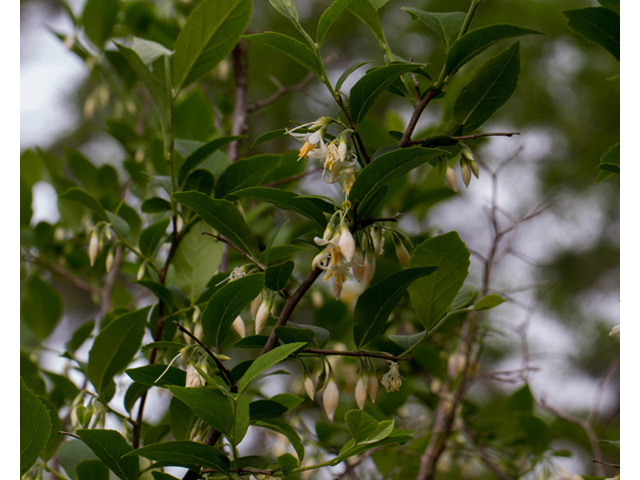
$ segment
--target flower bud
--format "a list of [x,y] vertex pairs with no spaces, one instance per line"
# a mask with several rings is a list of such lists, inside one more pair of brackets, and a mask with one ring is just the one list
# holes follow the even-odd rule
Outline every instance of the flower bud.
[[447,164],[445,168],[445,173],[446,179],[452,190],[457,193],[457,181],[455,173],[453,169]]
[[396,251],[397,258],[404,267],[409,268],[410,258],[409,254],[401,240],[395,235],[393,235],[393,239]]
[[349,228],[345,223],[341,223],[341,232],[339,245],[342,253],[348,262],[352,261],[355,251],[355,242],[352,235],[349,230]]
[[313,380],[309,374],[309,373],[305,371],[304,386],[305,391],[311,400],[315,400],[315,386]]
[[615,325],[617,326],[614,326],[609,334],[611,337],[620,339],[620,325]]
[[186,381],[185,383],[186,387],[198,387],[202,385],[202,378],[193,365],[189,363],[187,370],[186,377]]
[[364,381],[363,376],[360,377],[356,385],[355,392],[355,397],[358,408],[362,410],[365,406],[367,395],[367,386]]
[[261,303],[262,301],[262,295],[261,293],[251,302],[250,307],[252,318],[255,320],[257,314]]
[[271,307],[271,301],[267,299],[263,299],[262,303],[261,303],[255,318],[255,333],[258,334],[262,331],[268,320]]
[[105,262],[105,269],[107,273],[111,270],[112,266],[113,266],[114,258],[113,250],[111,249],[110,249],[107,255]]
[[466,188],[468,188],[471,178],[471,169],[467,160],[463,158],[462,160],[461,158],[461,175]]
[[347,146],[346,137],[342,136],[339,143],[338,148],[338,155],[341,162],[342,162],[346,159],[348,147]]
[[383,229],[378,225],[373,225],[371,230],[375,254],[376,258],[380,256],[383,252],[384,242]]
[[476,161],[474,156],[470,148],[465,144],[460,142],[458,145],[460,147],[461,153],[464,158],[470,162],[474,162]]
[[193,330],[193,335],[197,338],[199,339],[202,338],[203,334],[203,328],[201,323],[196,323]]
[[364,262],[363,281],[362,283],[365,287],[369,285],[373,278],[375,273],[375,256],[367,254]]
[[201,315],[201,311],[199,307],[195,306],[194,307],[194,308],[192,316],[192,322],[194,322],[194,323],[198,321]]
[[245,326],[243,320],[241,316],[237,316],[232,325],[232,326],[241,338],[245,338],[246,332]]
[[141,280],[144,276],[146,268],[146,262],[143,262],[140,266],[138,271],[137,274],[137,280]]
[[99,253],[99,239],[97,233],[93,231],[90,238],[89,248],[88,253],[90,261],[90,265],[93,266],[97,257]]
[[479,178],[479,167],[477,161],[474,160],[469,162],[471,169],[474,175],[478,180]]
[[323,394],[323,402],[326,414],[330,421],[333,421],[334,415],[339,402],[339,392],[335,381],[332,376],[329,380]]
[[375,403],[378,391],[378,381],[377,377],[374,373],[369,376],[369,378],[367,388],[369,397],[372,403]]
[[364,273],[364,261],[365,261],[360,248],[355,250],[354,260],[354,264],[352,268],[353,273],[357,281],[360,283],[362,282]]

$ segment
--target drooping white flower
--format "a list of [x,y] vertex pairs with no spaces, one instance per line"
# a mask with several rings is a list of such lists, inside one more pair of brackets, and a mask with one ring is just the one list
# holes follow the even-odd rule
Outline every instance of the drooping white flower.
[[240,315],[238,315],[234,321],[232,325],[232,326],[241,338],[244,338],[246,334],[246,331],[244,322]]
[[272,304],[271,299],[264,298],[260,306],[256,315],[255,322],[255,333],[259,334],[267,323]]
[[333,421],[334,415],[338,405],[339,401],[339,392],[335,381],[333,377],[331,377],[328,382],[323,394],[323,402],[326,413],[330,421]]
[[189,364],[187,368],[186,379],[186,384],[185,382],[186,387],[198,387],[204,384],[204,382],[201,376],[193,365]]
[[352,262],[351,261],[355,252],[355,242],[347,224],[342,222],[341,226],[340,243],[339,243],[342,253],[348,262]]
[[377,377],[375,373],[372,373],[369,377],[367,388],[369,397],[372,403],[375,403],[378,391],[378,381]]
[[397,391],[401,388],[402,382],[401,377],[399,373],[399,367],[397,362],[390,362],[390,367],[388,372],[384,374],[381,383],[386,388],[387,392],[392,392]]
[[358,408],[362,410],[365,406],[367,395],[367,385],[364,380],[364,376],[360,376],[360,377],[356,385],[355,392],[355,397]]
[[309,373],[305,371],[304,386],[305,391],[311,400],[315,400],[315,385],[313,380],[309,374]]

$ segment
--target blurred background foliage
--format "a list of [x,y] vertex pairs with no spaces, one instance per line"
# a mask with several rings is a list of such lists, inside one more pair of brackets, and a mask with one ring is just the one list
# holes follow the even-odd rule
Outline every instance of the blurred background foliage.
[[[561,11],[598,5],[589,0],[485,0],[472,27],[505,22],[544,32],[544,36],[523,37],[520,86],[482,131],[519,131],[522,136],[469,143],[485,164],[496,165],[524,145],[522,153],[503,174],[502,206],[518,217],[538,201],[555,203],[553,209],[530,225],[521,227],[517,243],[526,261],[506,261],[494,279],[497,291],[536,283],[544,286],[512,294],[517,301],[490,315],[494,321],[481,361],[482,369],[519,365],[523,345],[515,332],[522,319],[530,318],[532,363],[541,368],[530,382],[535,398],[546,395],[561,409],[586,417],[600,384],[619,357],[619,342],[606,335],[619,318],[619,177],[615,175],[600,183],[595,182],[600,157],[619,140],[619,63],[600,46],[572,33]],[[59,194],[77,180],[107,203],[116,200],[126,185],[135,194],[147,188],[148,179],[140,175],[141,165],[157,174],[165,174],[159,123],[146,93],[115,49],[109,45],[101,62],[73,48],[60,53],[84,62],[84,72],[64,101],[67,128],[53,137],[21,144],[21,246],[39,255],[22,263],[23,305],[34,305],[41,296],[51,296],[65,319],[46,343],[56,352],[78,326],[107,313],[98,293],[107,252],[91,267],[86,252],[89,236],[83,229],[82,209],[64,201],[58,203],[60,217],[34,222],[42,182],[51,183]],[[525,457],[519,449],[518,435],[539,440],[539,454],[557,452],[553,460],[578,473],[592,472],[589,445],[583,431],[568,422],[548,417],[545,429],[534,421],[521,427],[510,426],[505,418],[518,412],[530,415],[534,407],[529,386],[488,383],[478,387],[463,406],[468,424],[488,441],[501,454],[510,476],[524,472]],[[486,248],[488,227],[483,212],[491,195],[488,175],[448,202],[438,203],[453,196],[441,179],[421,170],[413,177],[394,182],[387,213],[410,213],[401,224],[416,244],[439,230],[457,229],[471,250]],[[197,84],[183,92],[176,108],[176,138],[201,142],[230,133],[235,89],[232,65],[228,58]],[[262,133],[337,114],[337,108],[315,78],[298,91],[281,96],[275,103],[248,115],[241,156],[288,151],[295,147],[287,137],[249,147]],[[399,57],[436,66],[426,69],[435,77],[444,54],[431,33],[399,8],[405,6],[437,12],[467,11],[468,0],[391,0],[379,10],[390,47]],[[171,48],[183,22],[198,2],[160,0],[153,2],[123,0],[114,22],[113,37],[140,36]],[[446,362],[439,353],[443,346],[454,345],[460,322],[452,321],[415,355],[412,374],[398,394],[383,396],[368,412],[380,420],[404,405],[403,418],[409,419],[413,410],[405,403],[410,394],[434,407],[433,382],[443,378]],[[347,12],[340,16],[328,34],[323,48],[333,82],[353,63],[383,58],[372,32]],[[284,55],[256,42],[248,44],[248,104],[270,97],[281,86],[297,85],[307,73]],[[47,41],[64,42],[73,29],[66,8],[57,0],[22,0],[21,5],[21,58],[26,69],[44,29],[52,27]],[[395,142],[387,131],[404,129],[413,107],[404,99],[385,92],[361,126],[366,145],[375,149]],[[321,308],[315,310],[311,301],[302,304],[295,321],[329,328],[335,341],[350,342],[349,292],[338,302],[322,291]],[[608,380],[594,428],[599,438],[619,439],[619,377],[616,371]],[[32,331],[23,308],[21,372],[32,391],[45,389],[29,355],[49,332]],[[265,1],[255,0],[250,32],[269,30],[297,35],[291,24]],[[125,260],[120,280],[113,287],[109,308],[127,307],[143,294],[131,283],[138,266]],[[284,218],[267,208],[249,212],[251,228],[263,246]],[[468,452],[461,448],[438,478],[494,478],[471,468]],[[414,138],[421,138],[452,109],[453,93],[428,106]],[[296,1],[303,26],[311,33],[329,0]],[[339,450],[345,434],[321,419],[314,427],[319,445]],[[387,450],[371,457],[382,475],[406,460],[405,471],[417,470],[418,457],[398,459]],[[376,274],[381,279],[399,268],[389,247],[386,262],[381,257]],[[408,306],[396,312],[402,333],[411,333],[414,314]],[[296,188],[326,195],[327,186],[306,179]],[[295,219],[287,224],[283,236],[291,238],[304,233]],[[345,372],[342,379],[345,395],[355,383],[356,367],[353,362],[351,380]],[[288,155],[291,174],[303,171],[305,164]],[[63,267],[88,284],[80,286],[59,273]],[[617,462],[617,449],[603,445],[605,460]],[[447,89],[456,94],[464,82],[460,74]],[[422,453],[427,436],[407,448]],[[82,10],[83,2],[68,2],[77,16]],[[243,262],[241,258],[230,252],[230,268]],[[472,264],[471,279],[480,280],[478,265]],[[393,354],[395,346],[380,341],[379,347]],[[23,96],[39,87],[25,84]],[[482,61],[477,58],[464,68],[468,71]],[[186,153],[196,144],[181,142]],[[358,77],[357,72],[346,82],[349,87]],[[462,432],[451,440],[462,444]],[[55,328],[57,312],[49,312]],[[38,278],[49,280],[55,291]]]

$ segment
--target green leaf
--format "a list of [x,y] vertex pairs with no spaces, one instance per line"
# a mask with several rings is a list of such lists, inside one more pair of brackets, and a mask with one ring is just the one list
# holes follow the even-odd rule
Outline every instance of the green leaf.
[[139,239],[140,252],[146,257],[152,257],[155,253],[156,249],[165,235],[166,230],[170,222],[170,219],[164,219],[145,228],[141,233]]
[[280,138],[286,134],[286,129],[282,128],[284,129],[279,129],[267,132],[261,135],[255,140],[251,146],[251,148],[255,147],[255,146],[265,142],[273,139]]
[[452,45],[447,57],[445,67],[445,74],[450,75],[456,72],[459,68],[497,42],[504,39],[526,35],[541,34],[537,31],[506,24],[500,24],[482,27],[471,31],[461,37]]
[[186,382],[186,372],[176,367],[167,367],[167,365],[157,364],[151,364],[144,366],[126,370],[124,371],[133,381],[146,386],[156,386],[163,387],[169,385],[184,386]]
[[282,155],[265,154],[243,159],[233,163],[223,171],[215,186],[215,194],[216,198],[224,198],[237,190],[248,187],[260,185],[268,174],[279,166],[282,160]]
[[505,302],[505,299],[504,299],[498,295],[492,294],[494,295],[488,295],[479,300],[472,308],[476,311],[482,311],[491,309]]
[[249,404],[249,408],[251,421],[255,421],[279,417],[288,411],[287,407],[278,402],[270,400],[257,400]]
[[171,430],[172,434],[176,440],[189,440],[190,438],[192,428],[197,418],[189,407],[175,396],[171,398],[169,409],[169,418],[171,426]]
[[235,425],[233,435],[234,442],[238,444],[242,441],[246,434],[251,423],[250,414],[250,404],[246,397],[240,396],[236,399],[235,408],[236,408],[235,415]]
[[127,456],[142,456],[149,459],[161,462],[165,465],[170,466],[177,466],[187,468],[197,466],[219,469],[223,472],[229,473],[230,465],[230,461],[221,451],[214,447],[200,443],[188,441],[170,441],[142,447],[127,454]]
[[322,68],[318,59],[310,48],[301,42],[293,38],[286,35],[274,32],[266,32],[261,34],[245,35],[244,37],[273,47],[285,54],[310,71],[320,77],[322,76]]
[[354,314],[354,339],[356,346],[360,349],[383,333],[389,316],[401,300],[410,284],[419,278],[430,275],[437,270],[437,266],[421,267],[403,270],[368,288],[361,294],[356,303]]
[[143,213],[163,213],[171,210],[171,204],[166,200],[159,197],[151,197],[143,201],[140,208]]
[[135,283],[141,285],[145,287],[149,290],[160,300],[165,303],[168,307],[172,307],[174,304],[174,299],[172,291],[165,286],[156,281],[148,280],[140,280],[138,281],[133,281],[130,283]]
[[21,176],[20,181],[20,226],[29,226],[33,214],[32,203],[32,193],[31,188]]
[[349,198],[352,204],[358,199],[358,213],[364,217],[370,210],[369,204],[373,205],[376,194],[381,188],[415,168],[438,156],[446,153],[445,151],[436,149],[427,149],[419,147],[414,147],[394,150],[376,157],[364,168],[360,172],[350,191]]
[[140,347],[144,333],[148,314],[151,307],[147,307],[123,314],[110,322],[97,336],[89,353],[87,372],[88,377],[99,394],[103,394],[114,375],[125,368],[131,361]]
[[620,449],[620,440],[616,441],[601,439],[599,439],[598,442],[599,444],[606,445],[611,445],[617,448],[618,449]]
[[196,301],[204,290],[208,282],[218,269],[222,256],[222,243],[215,239],[201,233],[209,229],[205,222],[198,221],[181,240],[175,253],[172,263],[175,269],[176,284],[185,295],[192,303]]
[[227,435],[231,435],[233,430],[233,423],[234,419],[232,402],[221,390],[208,387],[190,387],[168,386],[167,388],[181,401],[187,405],[193,412],[197,416],[203,420],[211,427]]
[[104,464],[120,478],[123,480],[137,480],[139,473],[139,461],[135,458],[121,458],[126,454],[134,451],[121,434],[115,430],[85,429],[79,429],[76,433]]
[[194,151],[189,154],[180,167],[178,175],[178,182],[182,184],[190,172],[207,159],[209,156],[222,147],[235,140],[243,138],[245,136],[227,136],[215,139],[199,147]]
[[134,51],[121,45],[116,43],[117,48],[124,57],[135,72],[138,77],[148,90],[158,111],[162,129],[165,145],[169,145],[172,134],[171,107],[172,102],[168,92],[140,58]]
[[234,195],[242,197],[249,198],[271,204],[280,209],[294,211],[309,218],[315,222],[323,229],[326,225],[327,221],[322,210],[311,200],[298,197],[296,193],[274,188],[260,187],[253,187],[235,191]]
[[43,340],[49,336],[55,328],[62,315],[63,309],[62,299],[56,290],[47,282],[41,279],[37,274],[33,274],[28,279],[24,287],[24,293],[22,298],[20,311],[21,315],[21,319],[24,323],[39,340]]
[[51,423],[49,415],[45,406],[32,391],[28,389],[21,376],[20,381],[20,475],[25,474],[35,462],[45,448],[51,432]]
[[[56,433],[64,429],[64,427],[58,415],[58,408],[48,399],[44,397],[40,397],[39,399],[46,408],[51,425],[51,430],[44,449],[40,455],[45,461],[48,461],[55,455],[58,448],[63,439],[61,434]],[[69,401],[73,400],[74,397],[70,397]],[[49,396],[53,397],[53,393]],[[79,393],[78,389],[75,390]],[[65,378],[65,380],[70,381]]]
[[270,289],[278,292],[284,288],[292,273],[294,268],[294,261],[287,261],[281,264],[268,267],[265,272],[265,286]]
[[298,460],[291,454],[286,453],[281,455],[277,458],[278,465],[281,467],[282,473],[285,477],[291,473],[298,465]]
[[301,350],[307,347],[316,338],[313,330],[306,328],[297,328],[289,326],[280,326],[275,328],[276,333],[281,341],[286,344],[295,343],[301,343],[304,345],[299,349]]
[[450,307],[450,310],[453,311],[465,308],[472,304],[475,300],[478,295],[478,291],[471,286],[467,285],[463,285],[457,294]]
[[542,420],[532,415],[525,415],[518,418],[520,423],[520,424],[525,432],[527,445],[531,450],[534,455],[539,455],[543,453],[548,449],[551,439],[551,434],[549,426]]
[[82,22],[85,33],[94,45],[101,49],[106,41],[110,36],[116,21],[117,15],[120,8],[120,4],[119,0],[87,0],[82,15]]
[[91,334],[95,326],[95,320],[90,320],[78,328],[73,334],[70,340],[65,343],[65,347],[68,352],[72,353],[76,351],[84,342]]
[[289,410],[294,408],[305,401],[304,399],[298,396],[292,394],[286,393],[282,393],[274,396],[269,400],[277,402],[285,406]]
[[176,92],[197,80],[213,68],[228,55],[245,29],[250,18],[252,7],[252,0],[205,0],[191,13],[176,40],[173,61],[173,84]]
[[78,480],[109,480],[110,474],[109,469],[101,460],[86,460],[79,462],[76,466],[76,471]]
[[255,239],[252,234],[243,217],[237,209],[234,204],[226,200],[214,199],[202,193],[193,191],[176,193],[172,196],[177,202],[190,208],[196,212],[207,223],[239,248],[257,258],[260,256],[260,251]]
[[399,77],[404,74],[421,68],[421,65],[405,63],[391,63],[371,70],[360,79],[356,83],[351,89],[349,99],[349,109],[353,122],[357,125],[366,115],[379,95],[383,92]]
[[356,445],[366,440],[375,433],[378,423],[375,419],[363,411],[361,410],[350,410],[345,415],[345,421]]
[[345,70],[336,83],[335,88],[336,91],[339,92],[341,87],[345,81],[354,71],[363,66],[373,62],[377,60],[366,61],[357,63],[351,66]]
[[427,330],[437,322],[446,313],[468,275],[468,270],[470,263],[470,254],[467,248],[460,238],[456,231],[430,238],[415,248],[410,263],[411,267],[435,266],[439,269],[431,276],[417,280],[409,289],[412,304],[419,320]]
[[386,40],[379,17],[376,10],[368,0],[352,0],[347,8],[365,24],[374,34],[381,44],[385,44]]
[[528,384],[526,384],[510,396],[507,401],[507,411],[512,414],[516,413],[521,414],[532,414],[535,401]]
[[600,163],[598,167],[600,170],[596,180],[597,183],[605,179],[614,173],[620,174],[620,144],[618,143],[610,148],[600,159]]
[[291,0],[269,0],[270,4],[281,14],[292,21],[293,23],[298,24],[299,20],[299,16],[297,10]]
[[109,216],[100,203],[92,196],[88,193],[76,187],[72,187],[59,195],[59,198],[81,204],[82,205],[88,208],[92,211],[102,220],[106,222],[110,222]]
[[321,44],[325,35],[330,27],[343,10],[350,4],[352,0],[335,0],[323,13],[319,20],[316,33],[316,37],[318,44]]
[[402,10],[406,11],[411,16],[412,20],[419,20],[431,30],[435,33],[438,38],[443,44],[447,52],[456,39],[464,22],[466,15],[464,12],[448,12],[444,13],[436,12],[427,12],[416,8],[402,7]]
[[[314,341],[316,348],[323,348],[326,344],[330,338],[330,332],[324,328],[311,324],[298,324],[290,321],[287,323],[287,327],[300,329],[305,330],[311,330],[314,334],[315,338]],[[292,343],[291,341],[286,343]],[[299,340],[303,341],[304,339]]]
[[284,421],[276,419],[269,419],[256,422],[256,426],[268,428],[285,436],[292,445],[298,457],[298,461],[301,462],[304,458],[305,453],[304,446],[299,435],[293,427]]
[[161,56],[170,56],[174,53],[161,44],[153,41],[137,37],[133,37],[131,48],[140,58],[146,65],[150,65]]
[[238,393],[241,395],[251,382],[258,376],[263,373],[268,369],[283,360],[304,345],[304,343],[294,343],[292,344],[282,345],[262,355],[255,360],[244,374],[238,387]]
[[389,335],[389,339],[401,347],[405,350],[410,348],[421,341],[424,337],[427,331],[424,331],[419,333],[411,335]]
[[620,13],[620,0],[598,0],[598,3],[602,6],[606,8],[608,8],[614,11],[619,15]]
[[219,349],[226,338],[228,332],[237,316],[259,295],[264,285],[265,277],[263,273],[244,276],[236,280],[229,282],[216,291],[210,299],[202,315],[202,326],[207,342]]
[[471,132],[480,126],[494,114],[511,96],[517,87],[520,67],[520,55],[519,42],[515,42],[512,46],[495,56],[487,60],[475,69],[470,79],[460,92],[456,100],[453,111],[453,120],[464,126],[465,132]]
[[67,474],[72,480],[78,479],[76,471],[77,465],[83,461],[92,460],[98,460],[96,456],[86,444],[82,441],[71,438],[61,443],[61,444],[57,452],[57,458]]
[[269,337],[268,335],[249,335],[237,341],[233,346],[233,348],[263,348],[266,344]]
[[619,14],[609,8],[599,7],[588,8],[564,11],[562,12],[568,19],[568,25],[572,30],[585,38],[589,41],[598,43],[614,56],[619,62],[620,58],[620,18]]

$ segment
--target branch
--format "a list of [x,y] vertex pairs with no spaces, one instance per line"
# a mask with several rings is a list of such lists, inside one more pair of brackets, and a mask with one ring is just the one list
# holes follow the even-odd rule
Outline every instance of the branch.
[[[514,135],[520,135],[520,132],[490,132],[488,133],[482,133],[469,135],[457,136],[452,136],[451,138],[458,141],[475,139],[483,137],[498,136],[503,136],[510,137]],[[413,140],[408,141],[407,145],[414,145],[422,143],[427,140],[426,137],[425,139]]]
[[252,113],[273,103],[279,99],[282,95],[298,91],[302,91],[315,100],[319,100],[313,97],[305,90],[305,86],[314,78],[315,74],[310,72],[297,84],[286,87],[282,86],[274,77],[272,80],[278,88],[272,95],[267,98],[248,105],[246,108],[247,113]]
[[609,466],[620,469],[620,465],[618,464],[614,464],[605,462],[595,459],[593,459],[592,462],[595,463]]
[[[248,63],[246,42],[241,38],[236,45],[232,52],[232,63],[235,80],[235,100],[232,125],[231,136],[238,136],[242,134],[246,128],[247,104],[246,106],[247,84],[247,75]],[[236,161],[239,156],[240,140],[235,140],[229,144],[227,153],[232,163]]]
[[439,89],[431,87],[426,93],[418,102],[415,107],[412,116],[400,142],[398,147],[402,148],[410,146],[411,136],[417,125],[419,118],[430,101],[439,93]]
[[390,217],[372,218],[364,219],[355,221],[356,226],[360,229],[366,228],[368,226],[378,222],[397,222],[404,214],[399,212],[394,215]]
[[258,267],[262,271],[266,270],[266,267],[256,260],[251,256],[232,243],[224,237],[220,235],[214,234],[204,231],[200,233],[213,237],[233,248],[239,252]]
[[353,357],[368,357],[379,358],[395,362],[408,359],[380,353],[375,352],[361,351],[344,351],[324,350],[320,349],[306,348],[301,353],[315,354],[320,355],[352,356]]
[[[583,429],[588,438],[591,445],[593,458],[602,458],[602,454],[598,440],[591,424],[585,420],[579,418],[569,414],[564,414],[547,404],[543,398],[541,398],[538,403],[549,412],[563,420],[578,426]],[[604,469],[600,463],[595,463],[594,468],[596,476],[604,476],[605,474]]]

